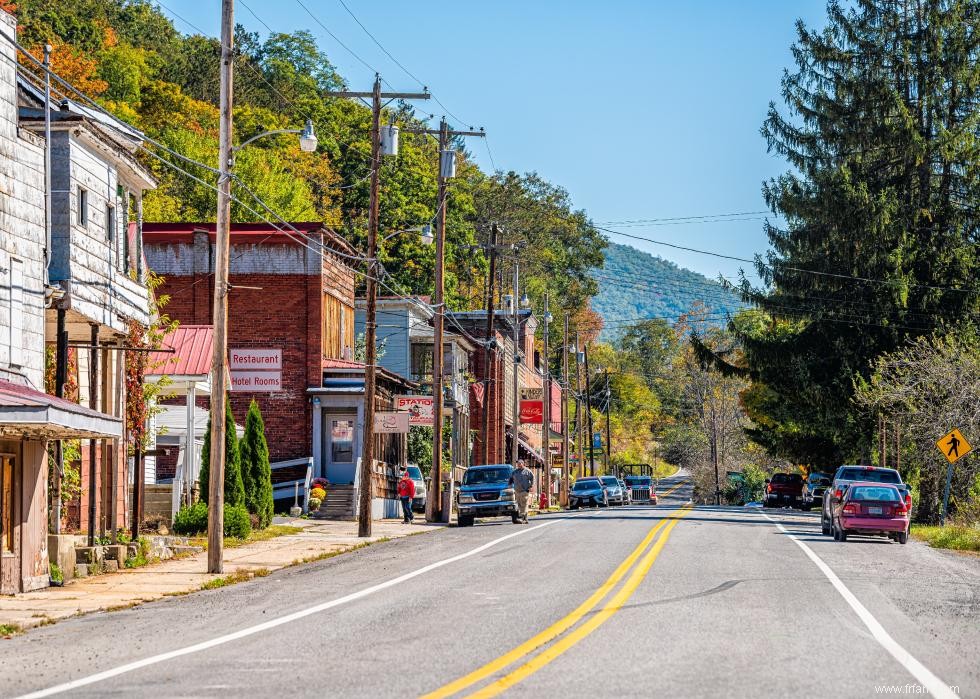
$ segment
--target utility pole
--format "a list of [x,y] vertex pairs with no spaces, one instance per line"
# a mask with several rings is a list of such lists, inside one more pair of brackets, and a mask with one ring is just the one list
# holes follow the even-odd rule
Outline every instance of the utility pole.
[[373,432],[376,390],[376,318],[377,284],[380,267],[378,263],[379,181],[381,158],[380,122],[383,107],[382,100],[407,99],[429,99],[429,93],[382,93],[380,75],[376,74],[372,92],[334,91],[323,93],[328,97],[371,99],[372,112],[371,141],[371,163],[366,288],[364,411],[363,415],[361,461],[358,479],[358,537],[370,537],[372,530],[371,504],[372,496],[372,473],[375,437]]
[[486,328],[485,337],[486,341],[484,383],[484,393],[482,411],[482,464],[490,464],[489,447],[490,438],[489,418],[491,371],[495,314],[494,289],[496,270],[498,227],[494,222],[490,227],[488,251],[489,259],[488,289],[486,303]]
[[593,423],[592,413],[591,390],[591,379],[589,370],[588,353],[587,344],[583,349],[584,357],[585,379],[585,390],[587,421],[588,431],[587,437],[589,448],[589,453],[590,475],[595,477],[594,448]]
[[[611,395],[608,368],[605,372],[605,382],[606,404],[605,408],[606,418],[606,434],[607,472],[612,473],[611,433],[610,419],[611,409]],[[620,476],[617,468],[616,477]]]
[[575,424],[578,447],[578,457],[577,478],[585,473],[584,456],[584,450],[582,422],[581,379],[580,355],[581,351],[579,331],[575,332],[575,397],[576,409],[575,413],[576,417]]
[[519,331],[519,265],[515,260],[513,272],[513,291],[512,308],[514,355],[513,360],[513,380],[512,415],[514,432],[512,442],[512,455],[511,464],[516,469],[519,458],[519,446],[518,442],[520,421],[519,400],[519,374],[520,364]]
[[544,385],[542,424],[542,447],[544,462],[544,493],[546,494],[548,507],[550,507],[551,487],[550,427],[551,421],[551,383],[549,341],[549,325],[551,320],[549,310],[549,298],[546,292],[543,302],[543,323]]
[[[435,309],[433,347],[433,400],[434,414],[433,437],[433,460],[431,474],[432,486],[426,500],[426,521],[450,521],[451,503],[449,507],[450,512],[442,512],[442,495],[441,491],[444,407],[443,385],[444,381],[444,349],[443,344],[446,310],[444,299],[444,285],[446,200],[448,180],[455,177],[455,165],[456,151],[449,149],[449,139],[460,136],[485,136],[485,131],[452,131],[443,116],[438,130],[407,130],[411,133],[438,134],[439,142],[439,163],[437,217],[437,233],[435,243],[435,284],[433,302]],[[452,464],[450,464],[450,479],[452,479]]]
[[564,384],[562,388],[562,423],[563,445],[562,478],[559,491],[560,504],[565,507],[568,503],[569,475],[569,451],[570,447],[569,432],[569,412],[568,397],[570,385],[568,378],[568,336],[569,316],[567,312],[564,317],[562,348],[562,380]]
[[232,129],[234,45],[234,0],[222,0],[219,111],[219,162],[220,174],[218,180],[213,317],[214,341],[212,364],[211,422],[212,426],[209,459],[208,573],[219,573],[223,572],[223,525],[227,367],[226,363],[228,283],[231,189],[232,168],[233,164]]

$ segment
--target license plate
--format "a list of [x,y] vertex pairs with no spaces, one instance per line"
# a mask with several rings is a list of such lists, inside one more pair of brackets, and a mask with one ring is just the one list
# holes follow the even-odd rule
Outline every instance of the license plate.
[[869,507],[869,514],[877,515],[881,515],[882,513],[882,508],[880,507]]

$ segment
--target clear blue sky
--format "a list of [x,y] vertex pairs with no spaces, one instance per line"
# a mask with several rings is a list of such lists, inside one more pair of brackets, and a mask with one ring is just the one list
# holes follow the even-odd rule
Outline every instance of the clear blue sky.
[[[778,100],[782,70],[792,65],[789,48],[795,36],[794,22],[799,17],[812,27],[825,24],[825,0],[653,1],[503,0],[493,3],[420,4],[389,0],[345,0],[348,6],[383,45],[467,125],[484,126],[497,168],[536,172],[569,190],[576,207],[585,209],[596,222],[690,216],[764,210],[760,183],[786,169],[783,161],[767,153],[759,130],[770,100]],[[631,234],[747,258],[767,248],[761,220],[629,228]],[[319,27],[295,0],[267,3],[251,0],[246,3],[275,31],[310,30],[354,89],[368,89],[374,74]],[[418,85],[387,58],[336,0],[302,0],[330,31],[399,89],[418,89]],[[611,236],[711,277],[736,274],[742,264]],[[217,34],[220,3],[216,0],[164,0],[167,7],[211,34]],[[239,3],[235,21],[264,36],[268,30]],[[477,160],[489,171],[491,162],[483,144],[469,144]],[[431,100],[419,109],[440,116],[444,110]],[[182,21],[174,20],[179,30],[191,31]]]

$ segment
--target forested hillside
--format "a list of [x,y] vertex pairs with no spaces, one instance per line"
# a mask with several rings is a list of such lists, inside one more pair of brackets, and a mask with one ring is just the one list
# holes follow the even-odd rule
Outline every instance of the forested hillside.
[[605,251],[605,265],[594,274],[599,286],[599,293],[592,301],[592,308],[605,318],[603,334],[604,338],[613,339],[621,335],[626,326],[639,319],[662,318],[672,322],[699,303],[705,306],[713,323],[721,325],[743,305],[737,296],[724,289],[721,285],[699,274],[680,267],[674,263],[625,245],[609,243]]
[[[17,15],[20,41],[36,57],[47,42],[53,46],[52,68],[73,86],[166,147],[151,146],[140,156],[162,184],[145,198],[145,220],[212,221],[216,212],[215,171],[218,148],[219,44],[216,38],[179,32],[164,10],[144,0],[0,0],[0,6]],[[262,138],[241,151],[236,159],[234,220],[269,220],[325,221],[363,251],[366,234],[370,164],[370,110],[356,101],[327,97],[326,92],[348,86],[310,32],[303,30],[260,37],[238,28],[236,39],[235,141],[241,142],[266,130],[298,128],[311,119],[320,142],[316,154],[302,153],[294,136]],[[505,231],[503,243],[522,243],[521,283],[536,302],[549,292],[552,311],[595,322],[587,303],[596,288],[590,271],[602,264],[603,237],[589,223],[585,212],[574,210],[566,191],[532,173],[482,172],[459,144],[458,177],[451,181],[447,206],[446,293],[451,308],[470,308],[484,303],[487,264],[482,253],[470,247],[486,241],[489,221],[497,221]],[[382,234],[419,227],[434,220],[437,194],[437,147],[432,137],[402,133],[399,156],[384,159],[381,167],[380,224]],[[396,235],[379,252],[391,287],[402,293],[430,294],[433,288],[434,250],[413,234]],[[382,118],[405,127],[420,124],[410,106],[395,102]],[[203,168],[178,157],[175,153],[208,166]]]

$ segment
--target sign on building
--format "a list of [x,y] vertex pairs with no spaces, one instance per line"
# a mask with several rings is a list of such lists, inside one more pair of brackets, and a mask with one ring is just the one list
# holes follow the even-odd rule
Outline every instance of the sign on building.
[[386,411],[374,413],[374,433],[385,434],[406,433],[409,431],[410,421],[409,413],[403,413]]
[[231,392],[275,392],[283,390],[282,381],[282,351],[278,349],[230,348],[229,353],[229,365]]
[[523,424],[542,424],[543,420],[543,401],[539,400],[522,400],[520,402],[520,422]]
[[433,426],[434,422],[434,400],[432,396],[417,396],[403,395],[394,397],[394,407],[396,412],[400,412],[407,413],[409,420],[409,424],[413,426]]

